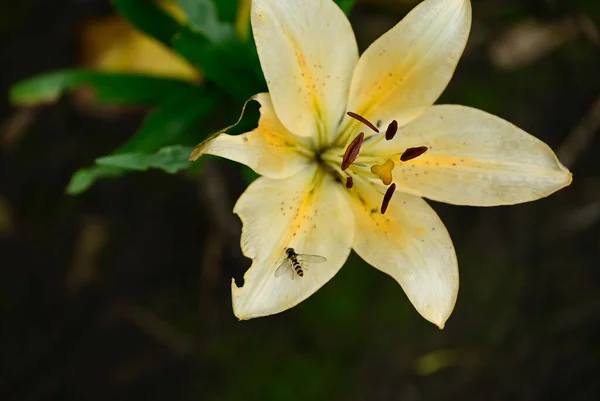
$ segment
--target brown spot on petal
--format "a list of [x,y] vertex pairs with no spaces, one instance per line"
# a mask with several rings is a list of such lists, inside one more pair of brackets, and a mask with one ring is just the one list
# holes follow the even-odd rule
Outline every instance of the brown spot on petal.
[[419,146],[421,147],[414,147],[406,149],[402,155],[400,156],[400,160],[404,162],[411,160],[420,156],[428,150],[428,147],[424,146]]
[[395,166],[394,162],[388,159],[384,164],[380,165],[373,165],[371,168],[371,172],[379,177],[382,181],[384,185],[389,185],[392,181],[393,177],[392,176],[392,172]]
[[364,134],[362,131],[349,145],[346,150],[342,162],[341,167],[342,171],[346,170],[357,158],[361,147],[364,140]]
[[353,178],[351,177],[347,177],[346,180],[346,188],[350,189],[351,188],[353,187]]

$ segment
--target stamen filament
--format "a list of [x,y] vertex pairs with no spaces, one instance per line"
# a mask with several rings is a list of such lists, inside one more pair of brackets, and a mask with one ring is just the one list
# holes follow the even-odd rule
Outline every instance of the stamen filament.
[[[335,163],[332,163],[329,167],[333,168],[338,175],[343,178],[347,176],[346,180],[347,182],[349,177],[352,181],[352,185],[354,186],[354,180],[358,180],[364,184],[373,185],[369,180],[364,177],[364,176],[369,170],[365,168],[363,172],[359,173],[353,170],[358,169],[356,165],[353,165],[352,168],[346,171],[342,171],[340,167]],[[333,162],[333,160],[329,159],[328,160]],[[379,193],[383,194],[380,190]]]

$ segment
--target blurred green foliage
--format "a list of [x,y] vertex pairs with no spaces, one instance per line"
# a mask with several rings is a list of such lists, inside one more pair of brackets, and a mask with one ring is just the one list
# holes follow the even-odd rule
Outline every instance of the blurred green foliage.
[[95,96],[95,100],[102,104],[111,105],[153,105],[190,87],[189,83],[176,79],[160,78],[129,74],[103,73],[79,69],[57,71],[52,73],[46,73],[16,84],[11,89],[10,96],[14,105],[27,106],[55,102],[63,94],[80,87],[88,87],[92,89]]
[[185,13],[188,19],[188,26],[194,32],[200,34],[212,43],[221,43],[232,39],[235,35],[234,27],[230,24],[221,22],[217,12],[217,7],[212,0],[173,0]]
[[[149,114],[136,134],[115,151],[112,155],[135,154],[139,157],[144,156],[152,157],[155,152],[159,152],[164,147],[179,144],[193,145],[203,138],[197,133],[197,123],[206,119],[218,106],[218,93],[214,93],[202,87],[191,86],[185,89],[170,94]],[[122,165],[118,166],[114,165],[109,166],[105,164],[79,170],[73,177],[67,188],[67,192],[71,194],[78,194],[88,189],[97,178],[119,176],[129,171],[135,171],[140,169]],[[186,163],[188,155],[178,152],[176,157],[172,157],[167,161],[173,164],[172,168],[163,164],[162,170],[173,173],[178,171],[184,166],[191,166]]]
[[164,147],[154,154],[136,153],[126,153],[107,156],[97,159],[96,164],[103,166],[110,166],[118,168],[144,171],[150,168],[158,168],[172,174],[190,167],[192,163],[186,159],[194,148],[178,145],[173,146]]

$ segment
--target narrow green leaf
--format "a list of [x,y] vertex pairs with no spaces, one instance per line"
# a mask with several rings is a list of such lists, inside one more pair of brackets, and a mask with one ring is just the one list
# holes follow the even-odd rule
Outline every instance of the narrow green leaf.
[[122,175],[126,172],[123,169],[110,166],[103,166],[97,165],[91,167],[78,170],[72,177],[67,187],[66,192],[71,195],[76,195],[84,192],[91,187],[96,180],[103,177],[117,177]]
[[[198,123],[207,117],[219,105],[221,100],[214,92],[205,88],[191,87],[170,98],[148,115],[138,132],[128,141],[113,153],[113,155],[123,155],[130,154],[145,155],[152,154],[169,145],[184,144],[192,145],[201,141],[209,132],[196,131]],[[77,171],[72,177],[67,189],[68,194],[78,194],[88,189],[98,178],[120,176],[133,169],[135,165],[130,159],[130,164],[126,166],[124,159],[117,159],[110,164],[110,159],[102,165],[97,165]],[[166,158],[173,155],[172,151],[167,151],[159,157]]]
[[96,164],[103,166],[108,166],[131,170],[144,171],[150,168],[156,168],[161,169],[169,173],[173,174],[181,170],[189,168],[192,164],[188,158],[194,147],[175,145],[176,146],[164,147],[157,152],[152,154],[134,153],[127,153],[108,156],[103,157],[96,160]]
[[147,0],[114,0],[114,6],[119,13],[133,25],[143,32],[163,43],[169,46],[173,38],[182,26],[155,3]]
[[[170,98],[148,115],[139,131],[123,146],[119,149],[119,153],[143,152],[148,153],[155,152],[165,146],[185,142],[186,138],[190,134],[189,130],[198,121],[207,117],[218,105],[221,99],[215,91],[200,87],[191,87]],[[201,141],[196,134],[186,139],[193,144]]]
[[357,0],[334,0],[343,11],[348,15],[351,11],[356,1]]
[[225,41],[234,38],[234,30],[231,24],[223,23],[219,20],[217,9],[212,0],[172,0],[184,11],[188,19],[188,24],[192,31],[200,33],[212,42],[217,43]]
[[97,101],[104,104],[117,105],[148,105],[157,104],[169,96],[192,86],[191,84],[181,80],[130,74],[103,73],[80,69],[67,69],[39,75],[20,82],[12,86],[10,93],[11,100],[14,104],[31,106],[42,103],[50,103],[55,101],[63,94],[81,86],[88,86],[93,88]]

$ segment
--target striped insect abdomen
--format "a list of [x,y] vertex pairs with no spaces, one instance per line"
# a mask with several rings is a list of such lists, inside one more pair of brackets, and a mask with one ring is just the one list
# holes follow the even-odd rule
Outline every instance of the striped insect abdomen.
[[304,273],[301,265],[297,258],[297,255],[293,254],[295,255],[291,255],[290,257],[292,264],[293,267],[295,271],[298,276],[303,277]]

